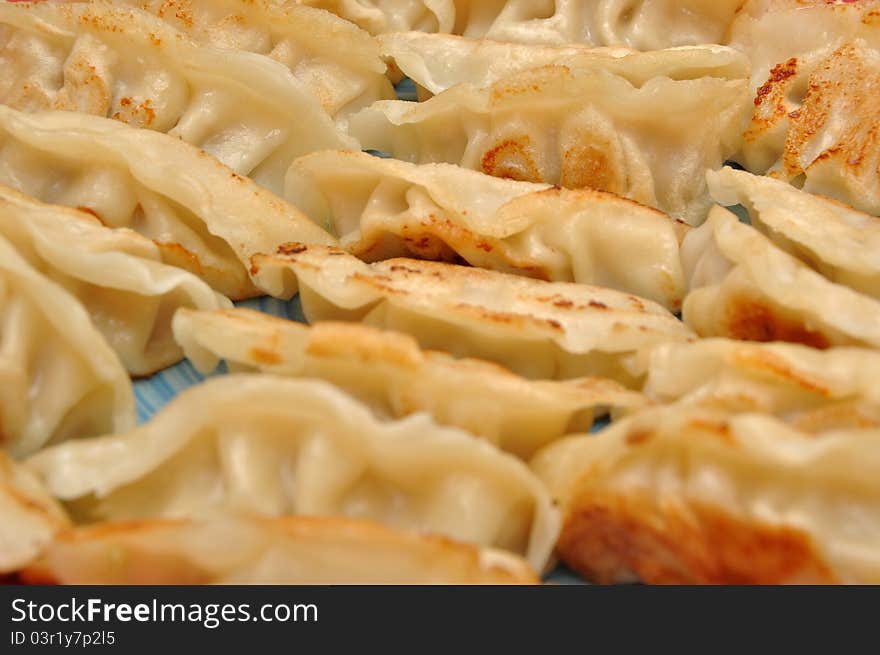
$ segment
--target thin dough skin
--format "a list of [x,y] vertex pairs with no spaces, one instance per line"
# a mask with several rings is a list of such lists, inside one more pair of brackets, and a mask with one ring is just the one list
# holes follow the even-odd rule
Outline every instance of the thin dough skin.
[[[202,151],[166,134],[135,128],[113,120],[71,112],[22,113],[0,105],[0,182],[42,201],[72,207],[91,213],[109,227],[128,227],[156,242],[166,263],[186,269],[229,298],[237,300],[259,295],[247,273],[252,254],[273,251],[281,244],[291,241],[331,244],[335,239],[286,202],[226,167]],[[88,163],[83,162],[83,153],[88,153]]]
[[423,348],[446,351],[458,357],[472,357],[493,361],[525,377],[536,379],[569,379],[589,376],[610,378],[631,388],[638,388],[644,372],[636,361],[636,351],[649,345],[669,341],[689,341],[695,335],[662,306],[634,296],[599,287],[561,283],[551,283],[479,269],[408,259],[393,259],[369,265],[339,249],[290,243],[274,255],[254,256],[252,271],[255,281],[272,296],[288,298],[299,288],[303,309],[309,321],[334,320],[355,321],[412,335]]
[[440,424],[458,427],[487,440],[505,451],[526,459],[551,441],[573,433],[590,431],[594,415],[608,408],[621,412],[645,406],[646,398],[609,380],[589,378],[564,382],[529,381],[493,364],[476,360],[457,360],[444,353],[421,350],[415,340],[403,334],[384,331],[358,324],[323,322],[310,327],[244,309],[208,313],[182,309],[174,316],[174,335],[198,370],[206,375],[214,372],[222,359],[235,371],[260,371],[287,377],[306,377],[326,380],[362,401],[381,417],[401,418],[419,412],[427,412]]
[[328,219],[343,248],[368,262],[400,257],[457,262],[463,259],[472,266],[552,281],[575,282],[612,288],[652,300],[673,311],[679,311],[686,290],[678,248],[689,227],[656,210],[611,194],[590,189],[572,190],[500,179],[446,164],[417,165],[350,152],[328,151],[310,154],[295,161],[286,178],[286,197],[319,225]]
[[29,265],[6,239],[0,236],[0,434],[4,448],[15,457],[22,457],[32,453],[49,443],[56,443],[69,439],[131,429],[135,423],[134,395],[129,377],[111,347],[93,324],[87,312],[73,296]]
[[25,111],[68,110],[93,114],[175,136],[208,152],[240,175],[249,176],[263,186],[276,192],[291,161],[298,156],[322,148],[352,148],[358,146],[338,130],[316,97],[284,65],[258,54],[199,45],[148,12],[100,3],[0,3],[0,64],[10,73],[0,84],[0,102]]
[[339,518],[285,517],[276,519],[256,518],[229,518],[207,522],[187,521],[151,521],[135,523],[114,523],[80,527],[59,534],[42,557],[20,573],[23,582],[42,584],[167,585],[220,584],[240,585],[469,584],[538,584],[539,578],[526,562],[508,553],[456,543],[440,537],[397,532],[370,522]]
[[637,87],[611,67],[573,64],[541,67],[508,76],[483,90],[467,83],[456,86],[422,103],[383,100],[349,118],[349,130],[365,147],[385,152],[399,159],[419,163],[447,162],[503,178],[559,185],[566,188],[591,188],[611,192],[653,207],[696,226],[704,220],[710,206],[704,171],[719,169],[726,159],[740,151],[743,129],[749,113],[748,80],[707,77],[679,81],[659,74]]
[[558,442],[537,455],[532,465],[566,513],[558,550],[562,560],[594,581],[609,583],[639,579],[647,583],[708,584],[880,583],[880,513],[880,487],[876,473],[880,460],[880,430],[829,431],[817,435],[800,432],[772,417],[756,414],[735,415],[674,406],[640,413],[597,435]]
[[459,430],[439,426],[424,414],[396,422],[379,422],[365,406],[324,382],[263,375],[228,375],[212,379],[179,395],[149,423],[129,432],[70,443],[44,450],[26,461],[39,474],[52,494],[65,502],[75,520],[88,521],[170,518],[204,518],[232,512],[238,514],[344,516],[374,520],[400,528],[432,532],[465,542],[505,549],[525,556],[536,570],[542,571],[549,560],[558,531],[558,516],[544,489],[522,462]]
[[0,185],[0,232],[33,267],[64,288],[84,306],[94,323],[117,353],[131,375],[148,375],[182,360],[182,352],[175,342],[171,330],[171,321],[175,311],[182,306],[208,310],[229,308],[232,304],[193,274],[162,263],[160,250],[153,242],[127,229],[114,230],[103,226],[92,215],[56,205],[47,205]]

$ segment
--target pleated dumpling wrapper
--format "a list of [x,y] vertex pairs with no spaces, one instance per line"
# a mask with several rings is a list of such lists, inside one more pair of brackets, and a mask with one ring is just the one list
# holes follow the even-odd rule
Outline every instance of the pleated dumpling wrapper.
[[128,229],[113,229],[105,227],[92,215],[57,205],[46,205],[0,184],[0,232],[33,267],[64,288],[86,308],[93,322],[117,353],[128,371],[134,375],[149,375],[178,361],[183,357],[171,331],[171,321],[175,311],[182,306],[206,310],[230,308],[231,302],[191,273],[162,263],[160,251],[156,244]]
[[207,521],[161,520],[132,523],[113,523],[79,527],[59,534],[41,557],[19,574],[23,581],[36,584],[165,585],[219,584],[246,585],[504,584],[538,584],[539,578],[527,563],[511,553],[459,543],[441,537],[397,531],[367,521],[339,518],[307,517],[256,518],[232,517]]
[[490,362],[456,359],[444,353],[421,350],[413,337],[353,323],[320,322],[311,327],[245,309],[205,312],[182,309],[174,316],[174,334],[186,354],[200,372],[210,375],[224,359],[232,371],[260,371],[282,376],[324,379],[349,393],[370,407],[380,417],[400,418],[419,412],[428,412],[438,423],[461,428],[523,459],[554,440],[578,432],[589,432],[595,417],[609,409],[618,412],[632,411],[647,404],[645,397],[606,379],[589,378],[560,382],[526,380]]
[[358,147],[339,131],[316,97],[283,64],[253,53],[200,45],[149,12],[102,3],[44,1],[36,3],[0,3],[0,23],[6,35],[0,43],[0,62],[7,73],[0,87],[0,102],[25,111],[70,110],[111,118],[139,127],[169,134],[204,150],[241,175],[248,176],[276,193],[292,159],[316,149]]
[[703,339],[689,344],[666,344],[650,349],[644,393],[658,403],[679,403],[738,413],[754,412],[772,414],[803,431],[816,432],[842,428],[880,427],[880,388],[875,381],[880,366],[880,352],[861,348],[834,348],[822,351],[796,344],[747,342],[724,339]]
[[263,375],[226,375],[183,392],[148,423],[129,432],[73,442],[46,449],[26,461],[41,476],[50,492],[63,501],[77,521],[128,520],[151,518],[202,518],[231,512],[272,516],[297,515],[345,516],[375,520],[395,527],[431,532],[470,543],[506,549],[525,556],[536,570],[542,571],[549,560],[558,530],[558,515],[543,487],[521,461],[460,430],[439,426],[424,414],[396,422],[380,422],[365,406],[325,382]]
[[3,437],[3,447],[17,458],[33,453],[48,443],[56,443],[69,439],[131,429],[135,423],[135,403],[130,379],[116,355],[81,304],[69,293],[33,268],[6,239],[0,236],[0,433]]
[[30,115],[0,105],[0,182],[43,201],[73,207],[93,214],[108,227],[128,227],[156,242],[166,263],[188,270],[234,301],[259,295],[248,275],[251,254],[272,251],[286,242],[335,243],[335,239],[292,206],[193,147],[173,137],[153,131],[137,129],[114,120],[73,112],[49,112]]
[[380,101],[349,118],[349,131],[365,146],[414,163],[446,162],[500,177],[577,188],[591,188],[611,192],[656,208],[695,226],[703,221],[710,206],[704,174],[707,169],[719,169],[725,160],[740,150],[743,128],[749,112],[748,80],[706,76],[696,79],[675,80],[660,72],[636,87],[611,66],[571,64],[548,66],[511,75],[482,90],[470,84],[457,85],[423,103]]
[[496,178],[447,164],[418,165],[351,152],[328,151],[311,154],[297,160],[286,177],[286,198],[319,224],[329,221],[343,248],[368,262],[400,257],[456,262],[462,259],[473,266],[547,280],[584,283],[612,288],[652,300],[673,311],[679,311],[686,289],[678,250],[689,226],[653,209],[609,193],[589,189],[571,190]]
[[759,342],[788,341],[822,349],[834,346],[861,346],[880,348],[880,301],[828,280],[809,266],[777,246],[756,228],[740,223],[736,216],[722,207],[714,207],[707,223],[689,233],[682,244],[682,258],[690,289],[683,306],[683,320],[702,337],[718,336]]
[[0,575],[13,573],[32,563],[53,540],[56,534],[71,524],[61,505],[48,494],[33,472],[16,462],[4,451],[0,449],[0,514],[4,518],[0,524]]
[[829,431],[818,434],[800,432],[777,419],[761,414],[731,415],[699,409],[672,406],[636,414],[597,435],[558,442],[536,455],[532,466],[564,510],[564,525],[557,550],[564,562],[593,580],[605,583],[639,580],[649,583],[702,584],[856,583],[875,584],[880,580],[880,430]]
[[486,38],[509,42],[554,44],[583,43],[598,46],[623,45],[642,50],[654,50],[667,47],[722,42],[743,0],[563,0],[504,0],[489,2],[484,0],[297,0],[301,3],[330,10],[375,34],[413,30],[425,32],[455,33],[477,38]]
[[355,321],[412,335],[423,348],[445,351],[459,357],[471,357],[493,361],[521,375],[537,379],[565,379],[591,376],[608,378],[637,389],[644,374],[635,357],[640,348],[667,341],[688,341],[696,335],[680,321],[657,303],[608,289],[567,283],[552,283],[467,267],[408,259],[394,259],[368,265],[340,249],[289,243],[276,254],[254,256],[252,271],[255,281],[274,297],[288,298],[299,288],[304,313],[310,322],[325,320]]

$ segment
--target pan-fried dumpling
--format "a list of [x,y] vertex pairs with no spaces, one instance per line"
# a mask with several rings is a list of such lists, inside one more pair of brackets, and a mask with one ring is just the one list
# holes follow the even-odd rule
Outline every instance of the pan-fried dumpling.
[[815,432],[841,428],[880,427],[880,390],[875,381],[880,366],[880,352],[858,348],[838,348],[822,351],[799,345],[780,343],[767,344],[718,339],[704,339],[688,344],[665,344],[652,348],[649,353],[648,374],[643,393],[661,403],[680,403],[733,412],[756,412],[773,414],[804,431]]
[[708,179],[711,195],[720,204],[729,205],[741,204],[749,210],[752,225],[757,227],[777,244],[809,265],[831,281],[848,286],[862,293],[880,298],[880,219],[853,209],[836,201],[807,193],[774,179],[756,176],[726,167],[719,172],[708,172]]
[[129,377],[114,352],[92,322],[87,312],[74,297],[30,266],[7,240],[0,236],[0,434],[3,447],[16,457],[29,455],[48,443],[55,443],[71,438],[131,429],[135,422],[134,397]]
[[395,531],[370,522],[339,518],[287,517],[274,519],[241,517],[212,521],[157,521],[103,524],[80,527],[60,533],[41,557],[19,575],[27,583],[50,584],[153,585],[232,584],[341,585],[362,584],[538,584],[538,577],[525,561],[507,552],[456,543],[445,538]]
[[122,520],[148,518],[200,518],[228,512],[274,516],[291,515],[344,516],[375,520],[396,527],[436,533],[466,542],[497,547],[525,555],[536,570],[543,570],[551,554],[558,530],[557,516],[544,489],[522,462],[461,431],[436,425],[427,415],[417,415],[400,422],[380,423],[365,406],[325,382],[269,376],[228,375],[215,378],[178,396],[149,423],[127,433],[73,442],[46,449],[27,461],[41,476],[51,493],[67,503],[75,520]]
[[327,221],[340,237],[342,247],[368,262],[402,256],[454,262],[462,259],[473,266],[554,281],[571,281],[614,288],[652,300],[676,312],[680,309],[685,290],[678,249],[688,226],[658,211],[608,193],[588,189],[568,190],[496,178],[446,164],[429,164],[421,166],[359,153],[327,151],[310,154],[296,161],[286,177],[286,196],[319,225]]
[[356,147],[336,127],[317,99],[283,64],[249,52],[200,46],[157,17],[141,10],[116,7],[107,3],[69,3],[48,1],[36,3],[0,3],[0,26],[6,27],[0,40],[0,64],[6,72],[0,86],[0,102],[25,111],[56,110],[79,111],[115,119],[140,127],[168,133],[203,149],[240,174],[248,176],[270,189],[277,189],[293,158],[317,149]]
[[231,299],[244,299],[258,294],[247,273],[252,253],[273,251],[281,244],[292,241],[332,243],[336,240],[294,208],[185,142],[157,132],[133,128],[117,121],[71,112],[51,112],[29,115],[0,105],[0,182],[43,201],[78,208],[93,214],[108,227],[129,227],[158,244],[165,262],[188,270]]
[[31,471],[11,459],[4,451],[0,449],[0,516],[4,517],[0,525],[0,574],[12,573],[31,563],[53,539],[55,533],[71,525],[61,505],[51,497]]
[[613,71],[594,66],[547,66],[506,77],[483,90],[468,84],[458,85],[422,103],[383,100],[349,118],[349,131],[366,146],[415,163],[448,162],[499,177],[554,184],[568,188],[591,188],[612,192],[662,210],[695,226],[703,221],[710,205],[704,175],[707,169],[719,169],[727,158],[740,150],[742,130],[748,111],[748,80],[707,77],[682,81],[659,75],[638,86]]
[[643,50],[654,50],[666,47],[721,42],[743,0],[545,0],[296,0],[301,4],[328,9],[376,34],[411,30],[461,34],[512,42],[557,44],[584,43],[595,45],[624,45]]
[[733,43],[751,55],[753,66],[754,117],[745,135],[742,157],[737,158],[752,172],[772,175],[812,192],[832,197],[873,214],[880,214],[880,180],[877,173],[880,160],[877,137],[878,112],[875,92],[880,80],[880,39],[876,19],[880,4],[875,0],[852,2],[827,2],[815,0],[764,0],[751,2],[733,27]]
[[551,65],[565,65],[577,68],[595,67],[610,71],[639,87],[660,74],[675,80],[689,80],[711,77],[727,79],[748,79],[750,71],[749,59],[742,53],[732,48],[720,46],[691,46],[646,52],[640,52],[624,48],[595,48],[574,44],[554,46],[527,45],[439,34],[430,35],[418,32],[384,34],[378,39],[383,56],[393,61],[404,74],[429,93],[438,94],[460,83],[468,83],[480,88],[489,86],[512,74]]
[[541,379],[567,379],[587,376],[604,377],[635,387],[644,373],[635,362],[636,351],[648,345],[668,341],[687,341],[695,335],[664,308],[650,301],[609,289],[565,283],[551,283],[479,269],[407,259],[395,259],[369,265],[338,249],[291,244],[274,255],[255,255],[252,270],[256,282],[272,296],[289,297],[299,287],[304,313],[310,322],[325,320],[361,321],[367,325],[409,333],[425,348],[445,351],[459,357],[473,357],[494,361],[525,377]]
[[[283,64],[318,97],[325,110],[333,116],[346,114],[380,99],[394,97],[394,91],[385,75],[386,67],[380,57],[377,43],[366,32],[328,12],[270,0],[127,0],[111,0],[110,4],[137,8],[153,13],[197,41],[222,48],[238,49],[265,55]],[[95,4],[109,0],[90,0]]]
[[532,466],[562,506],[565,517],[557,552],[566,563],[596,581],[607,583],[638,579],[651,583],[693,584],[880,583],[880,477],[880,430],[830,431],[817,435],[800,432],[774,418],[758,414],[729,415],[705,410],[671,407],[639,413],[597,435],[558,442],[538,454]]
[[159,248],[152,242],[127,229],[114,230],[103,226],[91,215],[55,205],[46,205],[0,185],[0,232],[33,267],[61,286],[82,303],[94,323],[117,353],[128,371],[135,375],[147,375],[179,361],[183,356],[171,333],[171,320],[178,307],[192,307],[207,310],[231,307],[230,302],[192,274],[162,263]]
[[505,450],[525,459],[549,442],[575,432],[589,432],[596,412],[639,408],[646,404],[645,398],[609,380],[589,378],[565,382],[529,381],[493,364],[476,360],[458,360],[440,352],[422,351],[415,340],[403,334],[383,331],[358,324],[323,322],[310,327],[244,309],[213,312],[200,312],[182,309],[174,317],[174,333],[188,357],[203,374],[213,373],[222,359],[234,370],[261,371],[283,376],[324,379],[361,400],[382,417],[400,418],[419,412],[427,412],[440,424],[455,426],[486,439]]
[[880,301],[828,280],[799,260],[778,247],[758,230],[742,223],[728,210],[715,206],[706,224],[690,232],[682,244],[682,258],[690,290],[683,307],[683,319],[702,337],[719,336],[752,341],[785,341],[799,343],[822,349],[833,346],[850,345],[880,348]]

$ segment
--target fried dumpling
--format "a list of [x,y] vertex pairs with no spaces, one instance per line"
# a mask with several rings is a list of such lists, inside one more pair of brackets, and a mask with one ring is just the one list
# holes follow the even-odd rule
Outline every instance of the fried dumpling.
[[376,34],[411,30],[461,34],[473,37],[520,43],[623,45],[643,50],[652,50],[674,46],[722,42],[731,22],[745,0],[639,0],[635,2],[622,0],[296,0],[301,4],[328,9]]
[[403,73],[430,94],[438,94],[458,84],[468,83],[480,88],[489,86],[512,74],[551,65],[565,65],[577,68],[597,67],[621,76],[635,86],[641,86],[651,79],[662,75],[675,80],[689,80],[711,77],[726,79],[748,79],[750,71],[749,60],[741,51],[721,46],[691,46],[646,52],[640,52],[624,48],[595,48],[574,44],[553,46],[520,44],[439,34],[426,34],[418,32],[384,34],[378,39],[383,56],[393,61]]
[[499,177],[558,185],[567,188],[591,188],[611,192],[656,208],[695,226],[703,221],[710,206],[704,174],[707,169],[717,169],[740,148],[743,124],[749,114],[748,80],[708,77],[680,81],[659,75],[638,86],[613,71],[599,66],[548,66],[511,75],[482,90],[470,84],[460,84],[422,103],[383,100],[349,118],[349,130],[365,146],[414,163],[448,162]]
[[78,111],[114,119],[139,127],[167,133],[202,148],[241,175],[249,176],[266,188],[277,190],[292,159],[316,149],[357,147],[338,130],[316,97],[281,63],[253,53],[199,45],[151,13],[104,3],[71,3],[47,1],[36,3],[0,3],[0,64],[6,72],[0,86],[0,102],[25,111],[63,110]]
[[609,583],[639,579],[648,583],[707,584],[852,583],[877,584],[880,580],[880,494],[880,430],[828,431],[818,435],[799,432],[775,418],[758,414],[729,415],[700,409],[671,407],[641,412],[594,436],[558,442],[537,455],[532,466],[564,509],[564,525],[558,546],[559,556],[570,566],[598,582]]
[[497,178],[446,164],[417,165],[350,152],[325,151],[308,155],[295,162],[286,179],[286,197],[319,225],[328,220],[345,249],[367,261],[404,257],[455,262],[462,260],[477,267],[554,281],[572,281],[617,289],[652,300],[675,312],[680,309],[685,289],[678,248],[688,226],[660,212],[612,194],[589,189],[567,190]]
[[50,496],[33,473],[24,466],[13,461],[4,451],[0,449],[0,516],[4,517],[0,525],[0,574],[7,574],[17,571],[35,560],[53,539],[56,533],[70,525],[69,519],[60,504]]
[[212,288],[235,300],[258,295],[247,274],[251,254],[275,250],[281,244],[292,241],[332,243],[336,240],[293,207],[192,146],[167,135],[148,130],[142,130],[108,119],[72,112],[21,113],[0,104],[0,182],[43,201],[73,207],[91,213],[110,228],[129,227],[158,244],[165,262],[185,269],[206,281]]
[[742,223],[728,210],[716,206],[705,225],[690,232],[682,244],[682,258],[690,290],[683,307],[683,319],[702,337],[718,336],[751,341],[789,341],[822,349],[834,346],[864,346],[880,348],[880,301],[828,280],[795,257],[785,252],[758,230]]
[[152,242],[127,229],[114,230],[103,226],[92,215],[56,205],[46,205],[0,185],[0,232],[33,267],[61,286],[82,303],[94,323],[117,353],[128,371],[134,375],[147,375],[179,361],[183,356],[171,333],[171,319],[179,307],[192,307],[206,310],[227,308],[232,304],[191,273],[162,263],[159,248]]
[[461,541],[506,549],[526,556],[536,570],[542,570],[550,557],[558,528],[557,516],[543,487],[522,462],[459,430],[439,426],[423,413],[398,422],[379,422],[365,406],[324,382],[263,375],[226,375],[183,392],[148,423],[130,432],[68,443],[41,451],[26,462],[42,477],[51,493],[67,503],[75,520],[124,520],[148,518],[201,518],[228,512],[274,516],[291,515],[344,516],[375,520],[395,527],[438,533]]
[[660,403],[679,403],[738,413],[753,412],[772,414],[802,430],[812,432],[843,428],[880,427],[880,390],[876,383],[876,373],[880,368],[880,352],[858,348],[835,348],[823,351],[795,344],[746,342],[723,339],[702,339],[689,344],[664,344],[650,349],[645,394]]
[[779,246],[797,257],[830,280],[876,298],[880,298],[880,219],[858,211],[841,203],[801,191],[780,181],[767,177],[755,176],[743,171],[726,168],[718,172],[708,172],[708,179],[711,195],[719,204],[730,205],[740,204],[748,208],[752,225],[759,228]]
[[92,322],[87,312],[74,297],[30,266],[7,240],[0,236],[0,433],[3,447],[16,457],[28,455],[45,445],[69,439],[131,429],[135,422],[134,396],[128,375],[112,349]]
[[[137,8],[153,13],[199,42],[222,48],[229,48],[262,54],[283,64],[317,96],[325,110],[332,116],[344,115],[380,99],[394,97],[394,92],[385,74],[386,68],[380,57],[377,43],[366,32],[328,12],[273,0],[140,0],[111,0],[110,4]],[[92,4],[105,3],[109,0],[91,0]]]
[[213,373],[222,359],[234,370],[261,371],[281,376],[323,379],[357,397],[381,417],[401,418],[418,412],[427,412],[440,424],[458,427],[488,440],[507,452],[525,458],[553,440],[578,432],[589,432],[595,415],[610,409],[624,411],[642,407],[647,401],[642,395],[628,390],[609,380],[589,378],[563,382],[529,381],[486,361],[455,359],[443,353],[421,350],[414,338],[353,323],[320,322],[311,327],[244,309],[203,313],[182,308],[174,317],[174,334],[200,373]]
[[59,533],[39,559],[20,573],[25,583],[125,585],[244,584],[258,585],[445,584],[537,584],[540,580],[526,562],[507,552],[457,543],[441,537],[396,531],[370,522],[351,519],[309,517],[257,518],[238,517],[209,521],[168,520],[83,526]]
[[445,351],[459,357],[472,357],[494,361],[525,377],[541,379],[565,379],[589,376],[610,378],[627,386],[636,386],[644,372],[635,363],[635,351],[653,343],[690,340],[695,335],[669,312],[653,302],[605,288],[565,283],[552,283],[461,266],[407,259],[393,259],[369,265],[339,249],[290,244],[274,255],[257,255],[253,259],[254,280],[272,296],[287,298],[299,288],[304,313],[310,322],[325,320],[359,321],[371,326],[409,333],[425,348]]

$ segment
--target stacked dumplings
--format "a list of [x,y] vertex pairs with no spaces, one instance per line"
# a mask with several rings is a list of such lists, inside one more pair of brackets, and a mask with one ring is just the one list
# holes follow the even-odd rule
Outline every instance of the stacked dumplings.
[[[0,571],[25,582],[108,584],[535,584],[560,561],[591,581],[665,583],[880,583],[880,147],[880,27],[877,1],[741,0],[340,2],[263,0],[49,0],[0,4],[0,234]],[[132,383],[186,360],[209,379],[182,393],[140,424]],[[239,305],[261,296],[299,303],[307,323],[277,318]],[[416,102],[394,93],[414,83]]]

